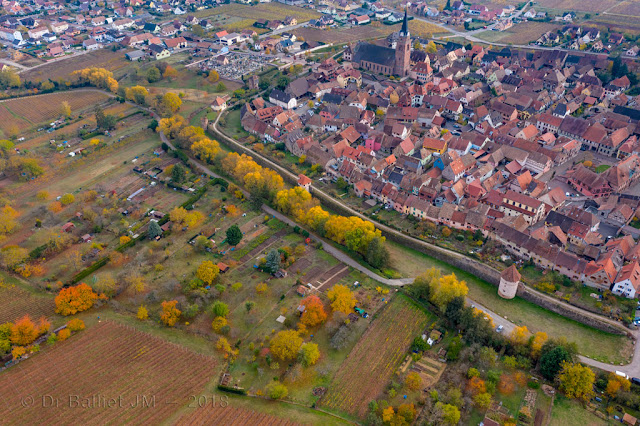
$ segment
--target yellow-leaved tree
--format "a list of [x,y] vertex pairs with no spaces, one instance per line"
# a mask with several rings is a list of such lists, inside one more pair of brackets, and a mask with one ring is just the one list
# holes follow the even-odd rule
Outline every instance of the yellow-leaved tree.
[[357,301],[352,291],[347,287],[343,285],[336,284],[328,291],[327,295],[331,303],[331,307],[334,312],[336,311],[345,313],[346,314],[352,313]]
[[530,334],[526,326],[516,326],[512,331],[509,337],[511,341],[514,345],[524,345],[528,342]]
[[201,263],[196,272],[196,277],[205,283],[205,284],[210,285],[218,277],[219,273],[219,268],[211,261],[206,260]]
[[430,299],[440,310],[444,312],[448,304],[454,299],[458,297],[465,297],[469,291],[465,281],[461,281],[456,278],[455,274],[453,274],[443,276],[431,283],[430,294]]
[[567,397],[581,400],[588,401],[593,397],[594,393],[593,387],[595,380],[595,374],[589,367],[576,363],[569,363],[565,361],[562,364],[562,369],[559,375],[560,389]]
[[276,357],[284,361],[296,359],[303,343],[303,340],[298,331],[292,330],[284,330],[279,332],[271,339],[270,348],[271,353]]
[[170,327],[174,326],[178,320],[182,312],[176,307],[178,301],[174,300],[172,301],[163,301],[162,306],[161,321],[166,325]]

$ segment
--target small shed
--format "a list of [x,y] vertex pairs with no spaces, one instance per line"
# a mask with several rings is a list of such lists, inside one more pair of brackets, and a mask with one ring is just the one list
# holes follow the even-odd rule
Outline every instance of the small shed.
[[287,277],[287,273],[284,269],[280,269],[274,274],[273,274],[275,278],[282,278]]
[[308,291],[308,288],[303,285],[299,285],[296,291],[298,295],[303,296],[303,297],[307,295]]
[[81,236],[81,239],[83,243],[88,243],[92,241],[92,236],[89,234],[85,234]]
[[217,264],[217,268],[218,266],[220,272],[223,273],[227,272],[229,270],[229,266],[222,262],[220,262]]
[[637,424],[637,420],[635,417],[628,413],[625,413],[622,420],[623,423],[630,426],[634,426]]
[[299,305],[297,308],[297,310],[301,316],[305,311],[306,309],[306,306],[304,305]]
[[282,315],[281,315],[276,319],[276,323],[277,322],[281,324],[285,324],[284,323],[286,319],[286,317]]
[[62,227],[62,231],[67,232],[72,232],[76,225],[71,222],[66,222]]

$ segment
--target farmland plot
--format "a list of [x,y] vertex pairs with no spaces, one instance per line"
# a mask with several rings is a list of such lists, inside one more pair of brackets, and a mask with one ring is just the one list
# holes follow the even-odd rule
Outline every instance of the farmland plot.
[[378,397],[405,356],[411,342],[427,325],[429,317],[421,310],[406,299],[397,296],[367,330],[361,339],[351,352],[334,377],[327,393],[321,401],[321,406],[349,413],[361,417],[366,415],[369,402]]
[[[216,372],[216,363],[213,358],[192,352],[180,346],[120,324],[109,321],[104,321],[60,343],[0,374],[0,416],[4,424],[102,424],[113,423],[158,424],[189,403],[189,395],[198,395]],[[54,406],[43,408],[50,401]],[[115,399],[116,403],[109,405],[108,401]],[[85,408],[77,405],[83,401]]]
[[213,425],[230,426],[257,425],[266,426],[270,425],[289,426],[297,425],[297,423],[278,417],[252,410],[228,406],[223,407],[224,403],[219,404],[215,406],[211,403],[203,407],[196,408],[181,418],[176,423],[177,426],[215,426]]
[[106,95],[97,91],[75,91],[71,92],[62,92],[9,100],[0,104],[16,116],[23,118],[31,123],[36,124],[56,119],[61,115],[61,105],[64,101],[68,102],[73,112],[88,108],[108,99]]
[[42,296],[37,296],[29,292],[18,287],[8,287],[0,287],[0,324],[7,322],[11,322],[27,314],[32,318],[37,319],[43,316],[48,317],[52,316],[54,312],[54,305],[52,297]]

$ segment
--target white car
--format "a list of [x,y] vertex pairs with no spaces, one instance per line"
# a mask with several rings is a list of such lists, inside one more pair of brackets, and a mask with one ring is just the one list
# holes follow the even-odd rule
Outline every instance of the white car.
[[500,325],[496,328],[496,332],[499,333],[500,333],[503,331],[504,327],[501,325]]

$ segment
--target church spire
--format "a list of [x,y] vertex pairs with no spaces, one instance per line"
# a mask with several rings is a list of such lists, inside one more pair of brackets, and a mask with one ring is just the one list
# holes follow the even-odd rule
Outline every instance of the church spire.
[[401,33],[403,36],[407,36],[409,35],[408,24],[407,10],[405,7],[405,10],[403,22],[402,26]]

